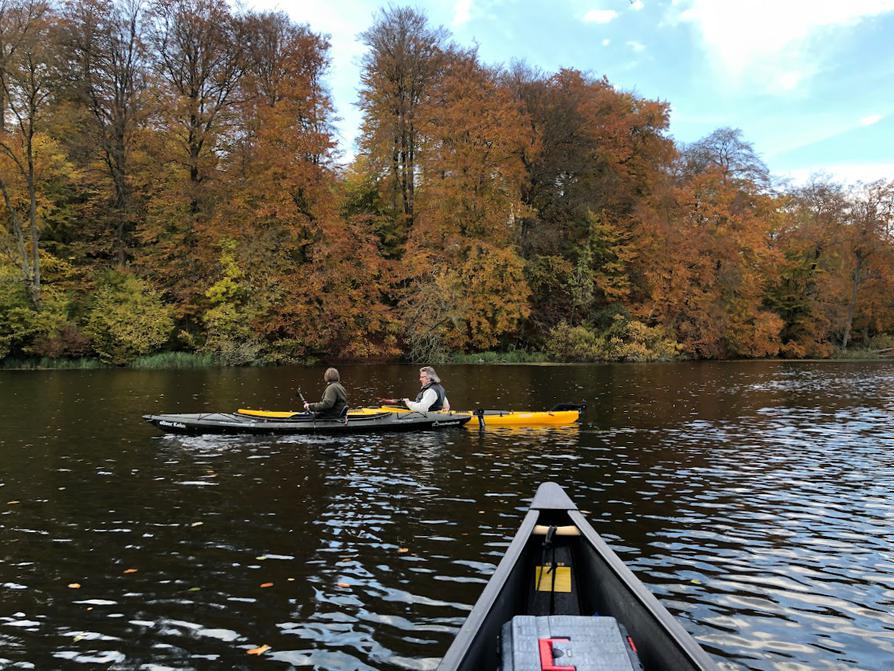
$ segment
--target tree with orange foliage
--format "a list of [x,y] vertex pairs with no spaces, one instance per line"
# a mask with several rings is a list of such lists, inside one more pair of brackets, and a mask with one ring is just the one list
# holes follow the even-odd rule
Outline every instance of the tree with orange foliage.
[[393,7],[381,11],[375,24],[360,37],[370,50],[364,57],[361,79],[360,107],[364,113],[360,143],[361,150],[381,185],[385,199],[389,203],[393,224],[401,236],[405,236],[415,221],[415,195],[420,132],[418,125],[419,108],[426,102],[432,86],[440,76],[446,32],[441,28],[431,28],[425,16],[417,11],[406,7]]
[[780,256],[770,243],[772,233],[778,224],[778,203],[773,196],[752,190],[752,182],[735,179],[723,166],[704,164],[693,174],[683,174],[678,184],[651,207],[642,211],[643,257],[649,261],[642,271],[649,285],[649,297],[640,310],[643,316],[671,328],[687,354],[701,358],[773,356],[779,351],[782,320],[762,304],[768,287],[773,283]]
[[784,324],[781,335],[781,355],[798,358],[807,356],[826,357],[832,353],[832,325],[840,319],[833,314],[840,311],[836,306],[843,290],[839,273],[841,245],[836,232],[847,208],[847,199],[843,189],[835,184],[816,180],[789,193],[782,202],[780,226],[776,229],[772,244],[779,251],[782,258],[778,271],[778,279],[767,288],[766,304],[783,319]]
[[381,275],[385,270],[372,233],[356,222],[339,218],[332,165],[331,103],[320,82],[328,64],[328,41],[280,13],[264,13],[245,16],[245,28],[250,36],[245,74],[240,83],[238,112],[241,126],[226,162],[227,173],[235,178],[225,183],[230,195],[216,211],[209,232],[239,241],[236,254],[251,295],[252,333],[266,342],[265,359],[287,362],[316,352],[361,357],[394,353],[392,329],[380,295],[388,288]]
[[[452,52],[446,56],[445,71],[418,112],[420,184],[416,204],[416,223],[409,236],[413,248],[427,251],[427,257],[449,273],[450,322],[448,342],[457,349],[484,348],[496,345],[500,338],[514,333],[529,310],[527,303],[529,292],[522,271],[523,263],[517,252],[518,219],[526,213],[520,195],[527,176],[521,156],[528,148],[527,121],[506,89],[501,87],[495,74],[481,67],[474,52]],[[416,263],[416,253],[404,260],[408,268]],[[408,291],[419,291],[414,281]]]
[[[853,326],[856,318],[861,318],[868,333],[871,316],[865,312],[861,315],[861,307],[867,307],[861,297],[870,283],[879,283],[877,290],[868,294],[875,296],[889,295],[894,286],[894,271],[892,271],[894,234],[894,182],[878,181],[858,189],[852,196],[844,237],[848,286],[845,314],[841,337],[841,348],[846,349],[851,340]],[[886,307],[890,324],[890,307],[887,301],[873,301],[875,309]]]

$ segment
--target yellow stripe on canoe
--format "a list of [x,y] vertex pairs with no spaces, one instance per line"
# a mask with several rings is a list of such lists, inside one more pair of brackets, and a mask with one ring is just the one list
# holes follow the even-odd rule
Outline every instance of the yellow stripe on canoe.
[[[305,414],[303,411],[275,411],[265,410],[243,409],[239,408],[236,412],[237,414],[255,417],[277,419],[286,419]],[[350,409],[348,415],[351,416],[378,414],[382,412],[393,412],[397,410],[386,408],[382,410],[366,408],[360,409]]]
[[258,417],[275,418],[288,418],[302,413],[298,411],[273,411],[263,410],[241,409],[237,409],[238,414]]
[[[564,410],[562,411],[485,411],[484,420],[486,426],[556,426],[573,424],[578,421],[580,414],[578,410]],[[388,411],[393,412],[410,412],[405,408],[389,406],[352,409],[350,414],[371,414]],[[473,420],[465,425],[470,428],[477,428],[476,416],[471,411],[451,411],[447,414],[454,415],[471,416]]]
[[[486,426],[556,426],[573,424],[579,420],[579,410],[564,410],[562,411],[485,411],[484,420]],[[258,417],[283,419],[302,414],[300,411],[281,411],[238,409],[237,414]],[[349,409],[349,416],[361,416],[389,412],[403,413],[410,412],[406,408],[391,406]],[[465,425],[475,429],[478,425],[474,413],[467,411],[451,411],[446,414],[461,416],[471,416],[473,420]]]

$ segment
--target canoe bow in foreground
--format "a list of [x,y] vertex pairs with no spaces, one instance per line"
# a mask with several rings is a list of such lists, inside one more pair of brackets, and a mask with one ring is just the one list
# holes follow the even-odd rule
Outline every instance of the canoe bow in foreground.
[[[504,556],[440,664],[438,671],[495,671],[501,667],[498,653],[502,626],[518,615],[547,615],[612,616],[625,627],[645,671],[715,670],[717,666],[693,638],[621,561],[590,525],[561,487],[548,481],[540,485],[527,514]],[[552,546],[564,548],[558,572],[553,564],[551,587],[545,576],[549,568],[544,560],[544,534],[549,534]],[[503,669],[516,668],[504,661]],[[532,668],[544,668],[541,661]],[[586,666],[580,665],[577,671],[585,671]],[[565,572],[564,563],[571,568]]]

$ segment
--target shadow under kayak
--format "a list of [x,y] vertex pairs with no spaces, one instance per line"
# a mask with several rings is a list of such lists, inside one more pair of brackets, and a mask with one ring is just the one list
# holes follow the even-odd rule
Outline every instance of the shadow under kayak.
[[291,414],[287,417],[262,417],[237,413],[202,413],[143,415],[145,420],[169,433],[190,434],[302,434],[327,433],[331,434],[428,430],[451,426],[460,426],[468,422],[470,418],[437,413],[403,413],[384,412],[373,415],[348,415],[346,419],[317,419],[311,414]]
[[523,523],[439,666],[438,671],[491,671],[535,668],[618,669],[643,669],[647,671],[713,670],[718,668],[705,651],[605,543],[558,484],[548,482],[540,485]]

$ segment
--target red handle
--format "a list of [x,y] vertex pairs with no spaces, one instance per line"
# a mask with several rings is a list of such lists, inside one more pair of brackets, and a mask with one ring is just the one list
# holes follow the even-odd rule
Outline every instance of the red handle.
[[572,666],[562,666],[556,665],[553,655],[552,643],[565,642],[570,642],[569,638],[542,638],[538,640],[539,644],[541,671],[576,671],[576,667]]

